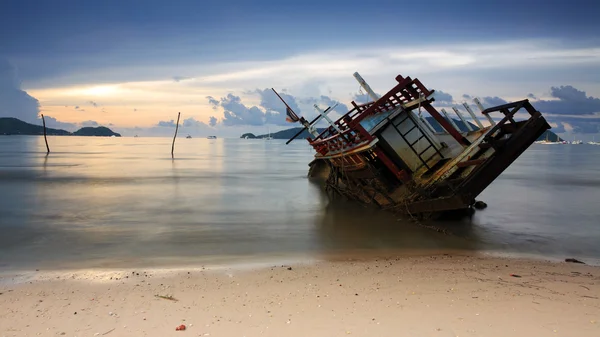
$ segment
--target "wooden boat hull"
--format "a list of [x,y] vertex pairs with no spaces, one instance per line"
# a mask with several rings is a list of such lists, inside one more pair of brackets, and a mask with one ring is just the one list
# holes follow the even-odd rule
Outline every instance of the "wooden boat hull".
[[[528,100],[524,100],[484,109],[478,100],[474,100],[488,121],[489,126],[483,126],[468,105],[463,105],[477,125],[469,124],[455,107],[454,111],[468,130],[458,130],[456,120],[451,120],[442,108],[445,118],[431,104],[434,100],[432,90],[428,90],[419,80],[397,75],[398,84],[375,101],[360,105],[352,102],[353,108],[323,132],[308,140],[315,150],[315,158],[309,165],[309,177],[321,180],[327,191],[367,204],[373,204],[383,209],[414,215],[430,215],[453,211],[470,210],[476,201],[476,197],[486,188],[550,127],[540,112],[535,109]],[[491,117],[492,113],[502,113],[502,119],[497,122]],[[431,123],[422,116],[423,110],[432,117]],[[367,86],[363,85],[373,98],[377,96]],[[432,123],[438,126],[437,132]]]

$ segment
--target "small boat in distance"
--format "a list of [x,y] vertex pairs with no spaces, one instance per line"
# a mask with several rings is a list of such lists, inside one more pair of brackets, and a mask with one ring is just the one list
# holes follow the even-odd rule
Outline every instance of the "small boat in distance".
[[217,139],[217,137],[215,136],[208,136],[207,139]]
[[186,137],[187,139],[191,139],[192,138],[191,135],[187,135]]
[[269,128],[268,134],[269,135],[265,137],[262,139],[268,140],[272,140],[273,138],[271,136],[270,130]]

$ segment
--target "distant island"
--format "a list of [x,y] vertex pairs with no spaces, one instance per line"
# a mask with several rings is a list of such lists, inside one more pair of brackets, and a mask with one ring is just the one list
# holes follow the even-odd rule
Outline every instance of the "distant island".
[[[271,134],[272,139],[285,139],[287,140],[291,138],[303,128],[297,127],[279,131]],[[550,130],[546,130],[537,140],[545,140],[547,136],[549,141],[560,141],[564,140]],[[424,117],[432,126],[436,132],[442,132],[443,130],[440,124],[432,117]],[[252,133],[245,133],[239,138],[252,139],[259,139],[266,138],[268,134],[260,135],[255,135]],[[455,123],[462,132],[468,132],[469,130],[466,125],[461,120],[453,119]],[[307,130],[304,130],[301,135],[295,138],[302,140],[311,137]],[[469,122],[467,123],[475,130],[480,129],[475,125]],[[323,132],[326,128],[316,128],[319,133]]]
[[110,137],[114,135],[114,136],[118,137],[122,136],[119,134],[114,132],[108,128],[106,127],[100,126],[98,127],[84,127],[74,132],[73,135],[78,136],[97,136]]
[[[273,139],[289,139],[293,137],[297,133],[303,129],[300,127],[283,130],[270,134]],[[259,135],[255,135],[252,133],[245,133],[239,138],[252,139],[260,139],[268,137],[268,134]],[[304,130],[301,135],[295,139],[307,139],[310,135],[307,130]],[[323,132],[326,128],[316,128],[319,133]]]
[[[8,117],[2,117],[0,120],[0,135],[43,135],[43,126],[31,124],[27,123],[16,118]],[[100,136],[109,137],[113,136],[118,137],[122,136],[118,133],[114,132],[108,128],[101,126],[99,127],[84,127],[72,133],[68,131],[59,129],[46,128],[47,135],[52,135],[67,136],[71,135],[78,136]]]

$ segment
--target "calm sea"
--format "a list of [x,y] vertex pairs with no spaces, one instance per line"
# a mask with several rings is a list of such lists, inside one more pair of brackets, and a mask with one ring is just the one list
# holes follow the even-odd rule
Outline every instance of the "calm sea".
[[171,138],[153,138],[49,137],[52,153],[46,156],[42,136],[0,136],[0,270],[44,268],[116,268],[125,267],[232,263],[264,259],[305,259],[352,252],[362,254],[383,252],[416,253],[453,249],[559,258],[574,257],[598,264],[600,256],[600,146],[582,145],[533,145],[478,198],[488,203],[489,207],[462,221],[444,224],[454,235],[437,233],[391,215],[343,202],[332,202],[306,176],[313,150],[302,140],[285,145],[283,140],[201,139],[177,138],[174,160],[170,156]]

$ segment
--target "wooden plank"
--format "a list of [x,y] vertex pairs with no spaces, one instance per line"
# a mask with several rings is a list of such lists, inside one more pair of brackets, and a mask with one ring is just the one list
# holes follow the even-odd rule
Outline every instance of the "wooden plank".
[[484,163],[487,159],[488,158],[483,158],[481,159],[469,160],[461,162],[459,162],[456,166],[461,168],[470,166],[477,165]]

